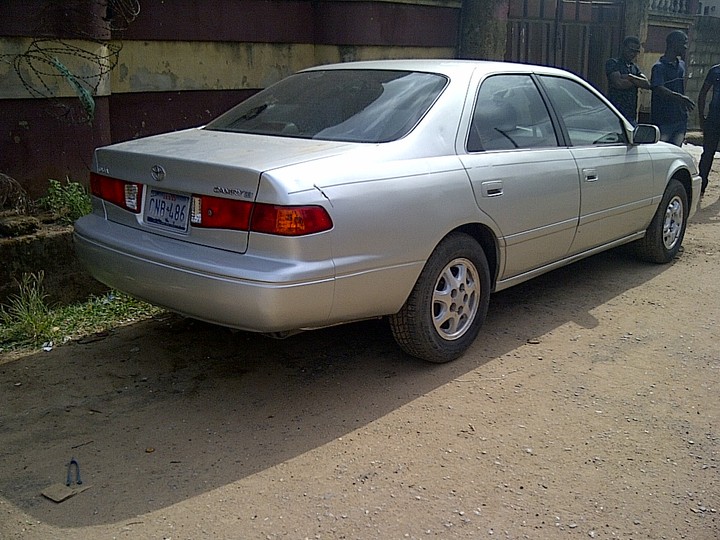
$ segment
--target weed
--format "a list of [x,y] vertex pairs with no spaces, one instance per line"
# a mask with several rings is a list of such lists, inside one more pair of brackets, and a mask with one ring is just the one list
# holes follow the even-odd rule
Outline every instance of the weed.
[[59,308],[57,312],[61,321],[60,328],[61,335],[68,339],[108,330],[112,328],[147,318],[163,312],[163,309],[138,300],[126,294],[115,291],[112,291],[102,296],[93,296],[85,302]]
[[0,307],[0,343],[11,342],[33,346],[37,346],[54,338],[59,329],[56,325],[56,315],[47,305],[42,283],[44,278],[44,272],[22,274],[22,280],[18,283],[19,293],[11,296],[7,307]]
[[59,222],[65,224],[71,224],[79,218],[91,212],[92,207],[90,197],[86,189],[80,184],[66,179],[65,185],[56,180],[50,179],[48,191],[47,195],[38,201],[41,208],[54,214]]

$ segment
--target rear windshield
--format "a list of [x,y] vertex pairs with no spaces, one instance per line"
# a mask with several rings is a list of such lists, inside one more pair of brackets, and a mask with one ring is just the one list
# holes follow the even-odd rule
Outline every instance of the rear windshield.
[[289,77],[251,97],[208,124],[204,129],[336,141],[369,142],[387,142],[403,137],[416,125],[441,93],[447,82],[446,77],[436,74],[386,70],[328,70],[299,73]]

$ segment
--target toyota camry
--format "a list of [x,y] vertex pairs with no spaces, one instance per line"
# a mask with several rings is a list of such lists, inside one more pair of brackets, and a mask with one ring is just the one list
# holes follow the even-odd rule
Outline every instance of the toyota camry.
[[555,68],[495,62],[449,60],[396,60],[347,63],[315,67],[290,76],[247,99],[205,126],[120,143],[96,149],[90,183],[94,210],[75,224],[75,244],[80,258],[95,277],[107,285],[186,316],[234,328],[278,336],[370,318],[386,318],[398,345],[409,354],[432,362],[446,362],[461,356],[473,343],[487,314],[490,294],[602,251],[630,242],[640,258],[653,263],[669,263],[679,252],[687,224],[699,203],[700,181],[693,158],[681,149],[660,141],[656,126],[632,126],[598,91],[574,74]]

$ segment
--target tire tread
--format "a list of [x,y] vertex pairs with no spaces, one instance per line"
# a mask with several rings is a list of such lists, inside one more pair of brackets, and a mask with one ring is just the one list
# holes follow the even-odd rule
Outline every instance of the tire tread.
[[[688,209],[687,194],[683,185],[677,179],[671,179],[666,189],[661,202],[656,211],[644,237],[634,243],[635,254],[640,259],[644,261],[659,264],[665,264],[671,261],[678,253],[682,244],[687,224]],[[673,249],[667,250],[663,244],[662,233],[665,212],[670,201],[675,195],[680,195],[683,202],[683,223],[681,233],[677,243]]]

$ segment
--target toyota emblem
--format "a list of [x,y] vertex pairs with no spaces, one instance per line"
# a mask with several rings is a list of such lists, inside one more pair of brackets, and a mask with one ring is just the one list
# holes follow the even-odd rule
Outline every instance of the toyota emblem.
[[165,177],[166,173],[163,167],[159,165],[154,165],[151,170],[152,178],[156,181],[162,181]]

